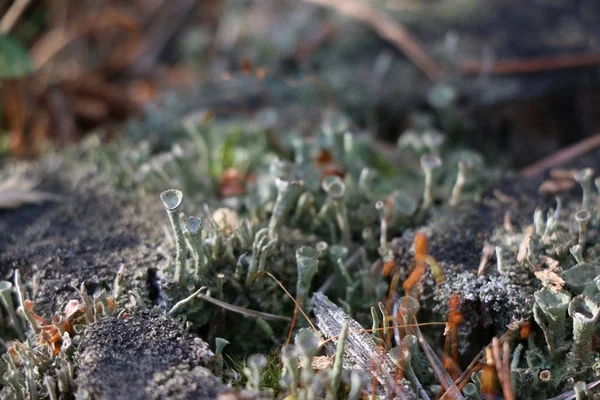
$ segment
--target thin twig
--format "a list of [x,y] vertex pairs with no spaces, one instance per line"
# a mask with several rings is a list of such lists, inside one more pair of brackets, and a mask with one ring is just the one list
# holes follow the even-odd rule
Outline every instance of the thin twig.
[[600,134],[596,134],[570,146],[566,147],[551,155],[525,168],[521,171],[521,175],[528,177],[533,177],[541,174],[546,170],[581,156],[596,148],[600,147]]
[[118,27],[128,30],[135,30],[139,25],[136,20],[120,13],[111,8],[108,8],[96,14],[84,17],[73,22],[66,26],[53,29],[48,33],[33,46],[30,52],[31,57],[36,68],[40,68],[62,49],[74,40],[98,31]]
[[486,73],[498,75],[503,75],[527,73],[533,73],[543,71],[548,71],[597,65],[600,64],[600,54],[595,53],[587,54],[561,55],[557,56],[537,57],[522,59],[509,59],[496,61],[491,65],[486,65],[486,61],[469,61],[461,63],[458,68],[463,74],[474,75],[482,73]]
[[200,293],[198,293],[196,298],[200,298],[230,311],[252,317],[267,319],[273,319],[286,321],[291,322],[292,318],[284,316],[267,313],[254,310],[248,309],[230,304]]
[[[500,345],[500,341],[495,336],[492,341],[492,351],[496,370],[502,389],[503,395],[505,400],[515,400],[514,392],[512,390],[510,371],[510,365],[507,365],[506,361],[510,359],[510,347],[507,342],[504,342],[503,348],[504,352],[501,354]],[[506,353],[507,359],[502,358]],[[508,352],[505,352],[507,348]]]
[[[470,380],[473,372],[476,372],[476,368],[480,368],[481,363],[483,359],[484,352],[480,351],[476,357],[472,361],[455,382],[460,390],[462,390]],[[443,395],[440,400],[444,398]]]
[[[484,356],[484,349],[477,354],[477,355],[471,362],[464,372],[461,375],[454,383],[458,386],[459,390],[461,390],[466,386],[470,379],[471,375],[482,361]],[[515,327],[510,327],[498,340],[499,344],[503,344],[512,339],[517,331],[521,328],[521,323]],[[452,393],[448,390],[440,397],[440,400],[447,400],[451,398]],[[511,383],[511,392],[512,390],[512,381]],[[508,369],[510,372],[510,365]]]
[[5,14],[0,21],[0,33],[7,33],[11,30],[27,7],[32,0],[16,0],[11,6]]
[[[318,331],[308,316],[300,306],[299,302],[294,298],[280,281],[273,275],[267,271],[262,271],[256,274],[257,279],[259,276],[264,274],[268,276],[274,280],[286,294],[294,303],[298,310],[305,318],[308,323],[315,333],[319,332]],[[293,320],[290,317],[289,321]]]
[[378,34],[384,39],[389,41],[405,54],[411,61],[425,73],[430,80],[435,81],[441,78],[444,73],[442,67],[429,56],[415,38],[401,25],[364,4],[359,3],[354,0],[303,0],[306,2],[333,9],[343,14],[368,25]]
[[[547,400],[571,400],[576,398],[576,394],[574,390],[571,390],[560,395],[549,399]],[[587,390],[591,390],[599,386],[600,386],[600,380],[597,380],[587,385]]]
[[415,331],[417,337],[420,345],[425,354],[436,377],[442,386],[451,398],[457,400],[464,400],[464,397],[450,376],[445,369],[442,363],[435,353],[431,346],[424,337],[420,330],[419,326],[417,324]]
[[503,370],[506,388],[505,400],[515,400],[515,396],[513,387],[512,382],[512,378],[510,362],[511,354],[511,350],[510,346],[508,342],[504,342],[502,346],[503,354]]

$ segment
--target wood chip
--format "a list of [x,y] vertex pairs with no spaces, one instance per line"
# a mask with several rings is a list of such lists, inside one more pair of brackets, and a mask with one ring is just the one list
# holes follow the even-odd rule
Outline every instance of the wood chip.
[[574,180],[570,179],[571,180],[563,179],[554,179],[545,181],[539,186],[538,191],[544,194],[557,194],[571,189],[571,188],[575,187],[576,183]]
[[382,398],[405,398],[405,392],[410,389],[405,388],[394,379],[397,369],[391,357],[387,354],[381,355],[380,350],[369,333],[356,321],[347,314],[339,307],[333,303],[324,294],[316,292],[312,298],[313,312],[316,318],[316,325],[326,338],[338,336],[344,323],[348,324],[349,331],[344,351],[343,369],[359,369],[368,372],[378,380],[377,391]]
[[536,271],[535,270],[534,274],[542,283],[543,285],[548,287],[552,290],[557,292],[561,290],[565,284],[565,281],[558,275],[553,271],[549,269],[542,270]]
[[321,370],[334,367],[333,366],[333,358],[328,356],[317,356],[313,358],[312,363],[312,368],[316,370]]
[[576,169],[575,169],[553,168],[550,172],[549,174],[551,178],[555,179],[566,180],[570,180],[574,182],[574,175],[579,171]]

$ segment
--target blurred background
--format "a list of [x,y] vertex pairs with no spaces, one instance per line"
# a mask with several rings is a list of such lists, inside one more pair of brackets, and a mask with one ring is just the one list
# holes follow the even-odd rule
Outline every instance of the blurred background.
[[109,0],[0,0],[0,157],[36,158],[47,148],[61,148],[78,142],[89,132],[100,132],[106,142],[119,137],[124,122],[161,108],[179,107],[173,118],[201,110],[224,116],[253,116],[266,108],[277,110],[278,123],[309,135],[322,113],[334,107],[349,115],[357,129],[366,131],[384,146],[394,146],[401,134],[414,129],[432,129],[445,132],[451,140],[473,147],[504,167],[521,168],[569,144],[600,131],[600,6],[596,1],[576,0]]

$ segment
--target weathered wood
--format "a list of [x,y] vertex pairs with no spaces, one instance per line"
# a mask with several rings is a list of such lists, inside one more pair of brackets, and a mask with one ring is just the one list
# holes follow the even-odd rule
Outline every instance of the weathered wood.
[[377,389],[378,393],[386,398],[409,399],[417,399],[407,381],[403,379],[397,382],[395,378],[397,368],[389,354],[382,354],[382,349],[377,346],[370,335],[361,325],[328,299],[324,294],[316,292],[312,298],[313,312],[316,318],[316,324],[325,337],[330,338],[339,335],[343,325],[347,322],[349,329],[344,354],[343,365],[344,369],[358,369],[363,370],[376,377],[378,382]]

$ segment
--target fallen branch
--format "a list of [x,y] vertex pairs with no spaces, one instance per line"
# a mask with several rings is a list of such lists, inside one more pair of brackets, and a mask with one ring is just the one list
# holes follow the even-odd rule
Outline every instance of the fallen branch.
[[403,27],[393,20],[369,7],[354,0],[303,0],[306,2],[329,8],[337,11],[342,14],[361,22],[371,27],[379,36],[395,45],[400,50],[418,67],[425,73],[430,80],[435,81],[441,78],[444,74],[442,67],[429,56],[415,38]]
[[528,177],[533,177],[541,174],[546,170],[581,156],[600,146],[600,134],[596,134],[579,142],[565,148],[521,170],[521,175]]
[[600,54],[593,54],[560,55],[556,56],[536,57],[524,59],[511,59],[495,61],[490,65],[485,61],[468,61],[461,63],[458,67],[459,71],[467,75],[476,75],[482,73],[486,74],[503,75],[529,73],[534,73],[544,71],[550,71],[564,69],[600,65]]
[[[343,369],[359,369],[371,373],[377,380],[379,384],[377,388],[385,398],[404,398],[402,393],[404,389],[394,378],[397,368],[391,357],[386,354],[381,354],[380,350],[366,329],[353,319],[340,308],[330,301],[324,294],[316,292],[312,298],[313,312],[316,318],[316,325],[326,338],[336,337],[344,324],[348,324],[349,332],[344,352]],[[374,368],[374,357],[377,364]]]

